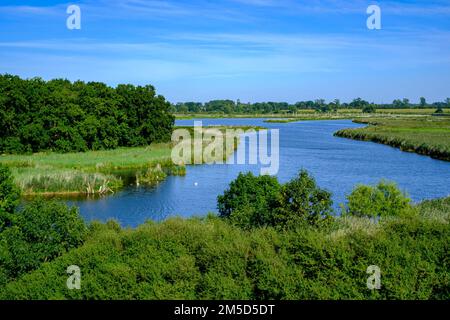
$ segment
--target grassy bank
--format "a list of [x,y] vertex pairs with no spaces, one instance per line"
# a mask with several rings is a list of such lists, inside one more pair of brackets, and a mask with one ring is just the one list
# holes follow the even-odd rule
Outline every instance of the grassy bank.
[[368,124],[366,128],[350,129],[341,130],[335,133],[336,136],[365,141],[370,141],[384,144],[401,149],[402,151],[413,152],[424,155],[443,160],[450,161],[450,117],[439,117],[427,116],[429,117],[413,118],[375,118],[367,120],[359,119],[356,122]]
[[[301,299],[449,299],[450,289],[448,244],[450,240],[449,210],[450,206],[449,199],[426,202],[418,207],[422,211],[416,216],[408,218],[383,218],[378,223],[366,218],[340,218],[327,228],[314,228],[303,225],[288,231],[280,231],[270,227],[243,230],[217,217],[183,219],[175,218],[159,223],[148,222],[134,230],[121,228],[114,222],[93,224],[84,245],[69,251],[53,261],[45,263],[37,270],[24,275],[0,288],[0,299],[208,299]],[[81,290],[68,290],[66,286],[67,277],[66,268],[75,264],[81,268]],[[368,275],[366,271],[369,265],[378,265],[381,270],[381,290],[369,290],[366,285]]]
[[[164,180],[169,175],[184,175],[186,171],[184,165],[178,166],[173,164],[171,159],[172,143],[160,143],[145,147],[119,148],[114,150],[94,151],[79,153],[39,153],[28,155],[0,155],[0,162],[11,168],[15,181],[25,196],[44,195],[107,194],[115,191],[124,186],[124,176],[129,177],[139,184],[154,184]],[[260,130],[260,127],[247,127],[214,127],[223,132],[229,128],[246,130],[251,129]],[[237,140],[233,145],[233,151],[237,148]],[[225,159],[230,154],[224,154]],[[193,129],[187,128],[192,133]]]

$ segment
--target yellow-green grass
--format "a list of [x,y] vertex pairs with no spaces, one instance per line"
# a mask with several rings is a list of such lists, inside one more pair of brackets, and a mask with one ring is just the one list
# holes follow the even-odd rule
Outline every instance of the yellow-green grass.
[[[24,196],[44,195],[97,194],[105,194],[113,192],[123,187],[123,177],[134,179],[137,184],[153,184],[162,181],[169,175],[186,175],[185,165],[175,165],[171,160],[172,143],[160,143],[142,147],[119,148],[112,150],[91,151],[80,153],[68,153],[64,154],[49,152],[45,152],[27,155],[0,155],[0,162],[11,169],[16,183],[20,188]],[[262,129],[259,127],[215,127],[223,132],[230,128],[246,130],[247,129]],[[234,152],[238,144],[236,140],[231,151]],[[231,154],[223,154],[224,159]],[[193,128],[188,128],[192,132]]]
[[337,136],[359,140],[376,142],[392,146],[400,149],[404,151],[412,152],[433,157],[433,158],[450,161],[450,117],[443,117],[427,116],[429,117],[404,118],[406,117],[392,118],[384,118],[360,119],[356,122],[369,124],[366,128],[350,129],[346,129],[336,132],[335,135]]

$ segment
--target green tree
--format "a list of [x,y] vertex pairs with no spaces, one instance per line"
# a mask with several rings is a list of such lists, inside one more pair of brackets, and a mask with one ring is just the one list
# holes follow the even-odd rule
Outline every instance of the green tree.
[[373,103],[368,105],[367,105],[363,107],[362,112],[365,113],[374,113],[376,112],[376,108],[374,104]]
[[420,100],[420,106],[421,108],[425,108],[427,105],[426,99],[425,97],[421,97]]

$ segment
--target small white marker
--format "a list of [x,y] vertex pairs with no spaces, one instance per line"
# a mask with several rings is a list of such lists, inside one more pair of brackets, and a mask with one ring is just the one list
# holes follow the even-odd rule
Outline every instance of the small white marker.
[[194,186],[198,186],[198,183],[196,182],[195,181]]

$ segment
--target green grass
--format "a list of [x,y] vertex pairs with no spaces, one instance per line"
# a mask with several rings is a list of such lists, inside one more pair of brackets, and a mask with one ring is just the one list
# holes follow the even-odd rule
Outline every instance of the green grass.
[[[182,166],[174,165],[171,159],[172,143],[160,143],[145,147],[119,148],[114,150],[92,151],[81,153],[39,153],[28,155],[0,155],[0,163],[7,165],[12,171],[16,184],[21,188],[23,195],[28,196],[38,195],[73,194],[106,194],[120,189],[123,185],[123,177],[134,177],[139,184],[154,184],[164,180],[169,175],[186,175],[186,169]],[[220,126],[216,128],[223,132],[227,129],[240,129],[245,130],[250,129],[261,130],[263,127],[253,127],[249,126],[231,127]],[[238,140],[233,145],[233,153],[237,146]],[[230,154],[223,154],[224,161]],[[189,129],[193,133],[193,127],[184,127]]]
[[356,122],[369,124],[366,128],[350,129],[341,130],[335,133],[336,136],[359,140],[376,142],[392,146],[408,152],[412,152],[433,157],[433,158],[450,161],[450,117],[437,117],[430,116],[418,118],[416,117],[407,118],[403,117],[393,118],[374,118],[366,120],[360,119]]

